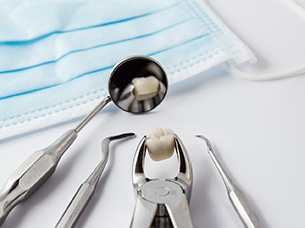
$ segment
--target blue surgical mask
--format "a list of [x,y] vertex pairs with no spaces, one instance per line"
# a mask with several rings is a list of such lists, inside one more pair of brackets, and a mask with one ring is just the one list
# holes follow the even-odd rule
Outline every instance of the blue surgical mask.
[[233,61],[237,64],[255,61],[255,57],[246,46],[214,13],[203,0],[164,0],[146,1],[134,0],[130,1],[120,0],[96,1],[98,0],[82,1],[69,0],[61,1],[44,1],[34,0],[28,1],[12,0],[1,3],[8,6],[0,9],[3,20],[0,21],[0,93],[0,139],[55,124],[84,115],[103,97],[107,95],[108,76],[112,67],[119,61],[130,55],[147,55],[153,57],[161,63],[167,72],[170,84],[178,82],[225,62]]

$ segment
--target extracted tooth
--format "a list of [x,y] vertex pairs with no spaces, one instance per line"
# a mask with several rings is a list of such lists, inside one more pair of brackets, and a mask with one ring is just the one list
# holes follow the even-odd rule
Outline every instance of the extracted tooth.
[[146,143],[147,148],[150,156],[152,160],[157,161],[164,160],[171,157],[173,155],[174,151],[175,144],[174,141],[174,134],[172,130],[171,129],[153,128],[147,136]]
[[149,77],[141,77],[135,78],[132,80],[132,84],[134,85],[133,93],[136,99],[139,100],[139,101],[148,99],[153,97],[157,95],[159,88],[159,81],[156,77],[152,76],[147,76]]

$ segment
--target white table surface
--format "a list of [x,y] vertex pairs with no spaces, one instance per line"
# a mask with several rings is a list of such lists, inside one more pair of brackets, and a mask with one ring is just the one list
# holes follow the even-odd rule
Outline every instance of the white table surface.
[[[111,147],[110,161],[93,198],[76,227],[129,227],[135,202],[135,197],[131,181],[131,169],[134,152],[138,143],[143,135],[156,126],[173,129],[183,141],[191,157],[194,174],[194,182],[190,209],[194,227],[221,228],[244,227],[229,202],[224,185],[206,151],[206,147],[203,141],[194,137],[195,134],[203,134],[211,140],[217,153],[238,184],[249,196],[265,227],[280,228],[298,228],[305,227],[304,213],[305,197],[305,74],[287,79],[264,82],[253,82],[235,78],[222,66],[171,87],[165,101],[154,111],[145,115],[132,115],[121,111],[112,106],[107,108],[100,114],[80,133],[79,137],[62,159],[53,177],[31,198],[14,209],[2,227],[7,228],[19,228],[54,227],[78,187],[88,176],[100,159],[100,143],[102,139],[113,134],[132,131],[139,137],[120,143],[113,143]],[[259,73],[281,72],[305,65],[305,11],[291,8],[286,0],[228,0],[208,0],[210,4],[221,17],[249,46],[257,56],[258,64],[243,68],[248,72]],[[3,186],[8,177],[31,153],[48,145],[66,130],[75,126],[77,122],[72,122],[1,142],[0,147],[0,186]]]

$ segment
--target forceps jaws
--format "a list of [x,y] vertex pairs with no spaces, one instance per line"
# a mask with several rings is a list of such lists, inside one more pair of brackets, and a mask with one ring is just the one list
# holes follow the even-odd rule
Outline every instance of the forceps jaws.
[[144,167],[143,169],[146,153],[146,148],[147,150],[146,143],[146,136],[144,136],[141,140],[138,146],[134,157],[132,169],[132,180],[134,188],[136,188],[142,185],[148,181],[148,179],[144,173]]
[[182,186],[188,199],[189,200],[190,200],[192,188],[193,178],[193,174],[191,162],[188,154],[180,138],[175,134],[174,133],[175,144],[175,148],[177,155],[179,166],[179,171],[176,177],[175,178],[178,183]]
[[[193,175],[191,162],[188,154],[182,142],[178,136],[174,133],[175,148],[177,156],[179,167],[179,171],[176,177],[172,178],[179,182],[179,184],[183,185],[184,189],[190,192],[186,194],[190,196],[191,188],[192,190]],[[144,163],[147,149],[146,144],[146,135],[141,140],[136,151],[133,162],[132,178],[133,184],[135,188],[140,186],[148,181],[149,181],[144,172]],[[170,180],[172,179],[167,179]]]
[[191,228],[193,227],[189,210],[188,203],[190,199],[193,179],[192,166],[189,156],[181,141],[177,135],[174,135],[175,149],[178,161],[178,174],[173,178],[168,178],[164,180],[158,179],[152,179],[147,178],[144,172],[144,163],[147,149],[146,144],[146,136],[143,137],[139,144],[135,154],[133,162],[132,179],[134,187],[136,191],[136,204],[130,228],[164,227],[185,228]]

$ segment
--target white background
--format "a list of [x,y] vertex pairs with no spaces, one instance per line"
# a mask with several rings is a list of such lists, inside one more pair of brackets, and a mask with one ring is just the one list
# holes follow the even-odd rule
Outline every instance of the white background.
[[[203,134],[211,140],[217,153],[238,184],[248,195],[260,217],[264,227],[281,228],[298,228],[305,227],[304,213],[305,193],[305,75],[282,80],[263,82],[252,82],[232,77],[225,67],[220,67],[171,87],[165,101],[153,112],[143,115],[132,115],[121,111],[113,106],[108,107],[91,122],[80,134],[77,140],[63,157],[54,175],[34,196],[14,209],[2,227],[15,228],[54,227],[78,187],[88,176],[100,159],[100,141],[110,135],[131,131],[136,133],[138,137],[118,143],[112,143],[110,154],[110,161],[93,198],[76,227],[129,227],[135,202],[135,197],[131,181],[131,169],[134,152],[141,137],[153,127],[167,127],[173,129],[183,141],[191,156],[194,173],[194,182],[190,209],[194,227],[221,228],[231,228],[243,226],[228,200],[224,185],[206,151],[206,147],[203,141],[194,137],[195,134]],[[244,66],[245,71],[256,74],[287,71],[305,65],[305,10],[291,7],[290,1],[278,0],[212,0],[208,3],[229,26],[254,51],[259,61],[252,67]],[[4,185],[7,178],[31,153],[48,145],[68,129],[74,127],[77,122],[71,122],[13,139],[0,142],[0,186]]]

